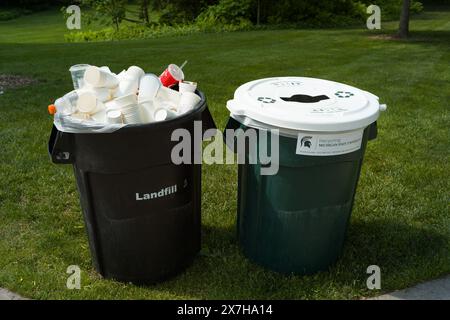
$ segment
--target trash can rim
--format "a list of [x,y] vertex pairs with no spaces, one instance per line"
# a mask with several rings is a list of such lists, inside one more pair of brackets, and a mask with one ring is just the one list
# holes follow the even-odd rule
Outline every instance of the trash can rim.
[[237,88],[232,99],[227,102],[227,106],[232,116],[245,117],[258,122],[263,125],[292,130],[323,132],[339,132],[355,130],[367,127],[378,119],[380,112],[384,110],[380,105],[378,97],[366,91],[346,84],[318,78],[300,77],[271,77],[248,82]]
[[366,125],[361,127],[344,130],[335,130],[331,131],[323,130],[310,130],[306,129],[290,128],[280,127],[266,123],[255,120],[249,117],[240,115],[230,114],[230,118],[232,118],[244,126],[247,127],[259,130],[278,130],[279,134],[282,136],[290,137],[294,138],[298,137],[298,134],[303,132],[303,133],[307,132],[313,134],[328,133],[326,134],[340,133],[344,133],[356,131],[364,129],[376,122],[376,119]]

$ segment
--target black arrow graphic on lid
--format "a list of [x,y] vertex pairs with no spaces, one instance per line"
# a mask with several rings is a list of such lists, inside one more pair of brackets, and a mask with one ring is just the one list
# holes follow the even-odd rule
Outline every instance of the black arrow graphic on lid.
[[324,100],[329,99],[329,97],[325,95],[314,96],[299,94],[297,94],[290,97],[279,97],[283,100],[289,102],[309,103],[315,103]]

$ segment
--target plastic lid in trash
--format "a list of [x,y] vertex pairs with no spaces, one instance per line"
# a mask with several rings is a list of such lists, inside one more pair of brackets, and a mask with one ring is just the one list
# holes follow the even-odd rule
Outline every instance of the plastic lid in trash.
[[311,131],[345,131],[363,128],[377,120],[380,110],[385,110],[385,105],[379,105],[378,97],[366,91],[344,84],[326,80],[302,77],[280,77],[262,79],[249,82],[239,87],[234,94],[234,99],[228,101],[227,106],[231,113],[239,118],[246,117],[256,121],[281,128]]

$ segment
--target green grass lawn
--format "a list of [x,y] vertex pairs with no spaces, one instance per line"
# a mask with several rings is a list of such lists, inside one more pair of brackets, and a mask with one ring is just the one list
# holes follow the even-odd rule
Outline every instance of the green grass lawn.
[[[64,42],[64,34],[68,32],[63,15],[59,8],[55,8],[51,10],[38,12],[30,15],[23,15],[16,19],[5,21],[0,21],[0,43],[57,43]],[[107,19],[101,23],[93,20],[88,23],[88,19],[83,8],[81,11],[81,30],[98,30],[108,27],[105,24]],[[138,10],[138,5],[128,5],[127,17],[131,19],[138,20],[136,13]],[[149,16],[151,22],[157,22],[159,18],[159,13],[154,11],[150,11]],[[123,20],[122,25],[133,25],[134,23]]]
[[[445,10],[429,11],[413,19],[411,41],[390,40],[363,29],[258,31],[221,34],[203,34],[152,40],[70,44],[61,43],[64,22],[49,12],[0,23],[0,73],[34,76],[39,82],[26,88],[7,90],[0,98],[0,286],[37,299],[135,298],[166,299],[244,298],[309,299],[321,298],[342,299],[376,295],[450,273],[450,178],[449,110],[450,92],[450,7]],[[335,80],[359,87],[380,96],[389,109],[380,117],[378,139],[369,143],[361,176],[343,258],[328,271],[311,276],[283,276],[263,269],[247,261],[240,252],[235,237],[237,166],[203,165],[202,252],[185,272],[169,281],[154,286],[142,287],[100,279],[93,269],[71,166],[54,166],[47,157],[46,145],[52,122],[45,107],[56,98],[72,88],[68,67],[77,63],[109,65],[115,72],[133,64],[158,74],[168,63],[190,60],[185,70],[189,79],[196,80],[207,96],[212,113],[219,127],[224,128],[228,114],[225,104],[240,84],[258,78],[274,76],[307,76]],[[73,263],[82,267],[82,290],[66,290],[66,268]],[[380,265],[382,273],[382,290],[369,291],[366,287],[366,267],[373,264]],[[397,23],[383,23],[384,32],[392,32]]]

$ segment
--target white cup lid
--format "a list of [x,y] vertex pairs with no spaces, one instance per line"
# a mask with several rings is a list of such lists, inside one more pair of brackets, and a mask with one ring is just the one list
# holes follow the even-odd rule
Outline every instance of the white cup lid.
[[279,77],[277,78],[268,78],[249,82],[241,86],[235,91],[234,99],[228,101],[227,106],[233,116],[246,117],[269,125],[288,129],[312,131],[345,131],[363,128],[375,121],[379,117],[380,105],[376,96],[370,93],[342,83],[319,79],[302,77]]
[[171,75],[178,81],[182,81],[184,78],[184,74],[181,68],[178,66],[174,64],[170,64],[168,67],[168,69]]

